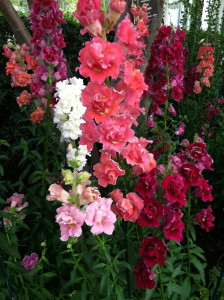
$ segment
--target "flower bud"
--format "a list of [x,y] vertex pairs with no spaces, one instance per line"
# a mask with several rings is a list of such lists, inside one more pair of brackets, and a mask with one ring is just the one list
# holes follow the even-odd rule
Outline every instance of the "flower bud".
[[62,170],[62,175],[64,178],[65,183],[66,185],[73,184],[74,180],[71,170]]
[[76,182],[76,184],[79,184],[86,181],[90,178],[91,174],[87,172],[83,172],[77,177]]

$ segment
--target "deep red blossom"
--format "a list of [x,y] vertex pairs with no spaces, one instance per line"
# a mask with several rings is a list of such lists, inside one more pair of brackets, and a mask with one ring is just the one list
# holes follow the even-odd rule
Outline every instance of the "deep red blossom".
[[175,54],[173,50],[170,46],[166,46],[163,48],[162,49],[160,56],[162,58],[165,63],[169,63],[173,61],[175,57]]
[[51,46],[43,48],[42,53],[42,58],[47,62],[51,64],[56,64],[54,65],[58,64],[59,58],[59,53],[57,49],[53,46]]
[[157,275],[156,274],[155,272],[152,273],[150,269],[144,264],[144,260],[143,259],[139,260],[139,261],[137,266],[135,266],[134,271],[134,276],[136,280],[136,284],[139,288],[143,289],[145,288],[149,289],[153,289],[155,287],[156,283],[153,278]]
[[40,17],[40,20],[41,18],[40,24],[39,24],[41,28],[46,29],[52,29],[57,27],[58,25],[58,24],[53,14],[47,14]]
[[179,102],[183,97],[183,88],[178,86],[173,86],[175,87],[172,87],[171,93],[170,97],[171,95],[171,98]]
[[197,213],[194,217],[194,221],[199,223],[201,226],[201,228],[203,228],[208,232],[210,231],[209,227],[214,227],[214,224],[212,223],[215,219],[215,218],[212,214],[212,209],[210,204],[206,209],[202,209],[201,212]]
[[91,41],[85,43],[85,47],[79,52],[79,60],[81,63],[79,70],[80,74],[85,77],[90,77],[92,82],[102,83],[106,78],[110,76],[115,79],[119,76],[120,66],[123,60],[124,56],[121,46],[115,43],[111,43],[104,40],[98,37],[94,37]]
[[203,202],[208,201],[213,201],[213,197],[211,193],[212,189],[213,189],[211,185],[208,184],[208,180],[205,180],[203,177],[198,180],[198,186],[195,191],[195,193],[197,197],[201,197]]
[[185,206],[186,204],[186,192],[185,179],[181,174],[177,173],[175,174],[168,174],[162,181],[162,186],[164,190],[165,188],[165,194],[167,201],[172,203],[177,202],[182,206]]
[[141,226],[159,227],[160,223],[160,217],[163,217],[164,213],[163,205],[159,202],[154,199],[147,199],[149,200],[143,202],[145,202],[145,205],[141,212],[141,213],[138,219],[138,224]]
[[35,0],[34,3],[34,5],[38,6],[38,5],[46,7],[47,6],[51,6],[53,1],[54,0]]
[[178,203],[174,203],[165,207],[165,214],[164,221],[162,225],[163,232],[166,239],[171,240],[175,240],[179,242],[181,242],[183,239],[183,231],[185,227],[184,224],[181,219],[182,215],[182,213],[180,209],[180,205]]
[[192,186],[196,186],[198,183],[198,181],[200,174],[199,170],[194,164],[190,163],[186,163],[188,164],[183,164],[180,169],[180,173],[185,179],[186,180],[185,183],[187,187]]
[[189,153],[190,157],[191,158],[195,160],[200,160],[202,157],[207,155],[207,152],[205,150],[206,144],[204,143],[193,143],[195,144],[191,144],[187,147],[186,151]]
[[136,192],[144,199],[151,198],[155,196],[155,194],[158,189],[158,181],[156,176],[155,169],[150,172],[138,178],[139,180],[137,184],[135,185],[134,190]]
[[142,258],[144,262],[147,267],[151,268],[157,264],[162,265],[164,265],[166,258],[165,256],[168,249],[168,248],[161,239],[156,236],[153,236],[149,237],[144,237],[142,241],[142,246],[139,250],[139,256],[142,256]]

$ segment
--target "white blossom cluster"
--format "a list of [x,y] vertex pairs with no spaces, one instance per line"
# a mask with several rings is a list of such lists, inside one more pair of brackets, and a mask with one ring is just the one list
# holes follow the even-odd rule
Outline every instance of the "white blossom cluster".
[[78,166],[76,169],[78,171],[82,171],[83,167],[86,165],[87,159],[86,157],[87,155],[90,156],[90,153],[89,153],[86,145],[79,145],[78,149],[74,148],[70,149],[69,150],[66,156],[68,163],[71,167],[71,165],[69,161],[73,160],[77,162]]
[[79,125],[86,122],[82,118],[83,114],[85,113],[86,107],[83,106],[80,100],[81,92],[85,87],[82,80],[74,77],[70,79],[58,82],[56,85],[56,93],[55,95],[58,101],[59,102],[55,105],[54,112],[54,116],[53,121],[57,124],[57,128],[61,131],[61,141],[65,141],[68,142],[73,141],[77,139],[81,136],[82,132]]

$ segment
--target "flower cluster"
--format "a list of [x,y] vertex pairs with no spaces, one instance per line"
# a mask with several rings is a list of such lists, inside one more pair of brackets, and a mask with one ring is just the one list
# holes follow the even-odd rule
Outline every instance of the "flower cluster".
[[68,142],[76,140],[81,136],[82,132],[80,128],[80,125],[85,122],[82,117],[85,112],[86,108],[85,108],[80,100],[81,92],[85,87],[83,84],[83,80],[75,77],[70,79],[58,82],[56,85],[56,93],[55,95],[58,102],[57,103],[54,108],[54,116],[53,121],[57,124],[57,128],[61,131],[61,141],[66,141]]
[[[6,73],[7,75],[11,74],[12,80],[12,86],[18,86],[25,87],[29,85],[30,93],[25,90],[17,98],[17,102],[20,107],[25,105],[32,104],[33,111],[30,116],[32,122],[41,123],[44,117],[46,108],[51,106],[50,100],[50,96],[54,94],[55,83],[60,80],[67,78],[67,69],[62,49],[66,46],[62,33],[62,29],[57,28],[58,25],[66,23],[62,17],[62,13],[59,9],[59,3],[54,0],[46,2],[47,1],[34,0],[34,2],[30,13],[31,29],[33,32],[33,36],[29,43],[32,45],[32,56],[30,53],[30,49],[24,44],[21,46],[18,45],[14,46],[9,43],[8,46],[4,46],[4,55],[10,59],[6,66]],[[10,47],[15,48],[15,52],[11,50]]]
[[[187,200],[187,191],[192,188],[194,188],[195,197],[200,197],[203,202],[214,200],[211,194],[212,188],[202,174],[203,169],[212,170],[211,165],[214,162],[205,149],[206,145],[201,138],[195,138],[194,143],[190,144],[188,140],[183,140],[182,143],[186,150],[181,149],[176,155],[171,155],[169,158],[169,163],[166,169],[163,165],[162,173],[154,170],[139,178],[139,182],[135,185],[135,190],[142,198],[145,204],[137,223],[142,226],[160,227],[162,230],[166,239],[170,240],[174,239],[181,242],[183,238],[183,231],[185,227],[183,221],[181,220],[183,215],[181,208],[186,206]],[[164,192],[164,196],[165,202],[162,203],[155,199],[158,188],[158,181],[157,176],[162,177],[161,186]],[[157,167],[161,168],[161,165]]]
[[200,81],[198,80],[195,81],[194,87],[194,91],[196,94],[201,93],[202,89],[201,85],[203,86],[210,87],[210,83],[209,78],[210,77],[213,75],[214,67],[214,57],[213,55],[214,51],[215,50],[207,45],[203,45],[205,46],[200,47],[198,52],[197,59],[200,59],[200,63],[199,64],[196,68],[196,72],[200,74]]
[[[140,100],[143,93],[147,87],[144,81],[143,75],[137,67],[140,63],[140,58],[143,54],[142,50],[145,46],[142,38],[143,34],[140,29],[132,24],[129,16],[126,16],[124,20],[118,25],[117,35],[118,41],[112,43],[102,39],[99,35],[86,43],[84,48],[79,52],[79,60],[81,63],[79,70],[80,74],[85,77],[89,77],[91,81],[82,91],[81,101],[86,108],[83,118],[86,123],[81,126],[83,134],[79,141],[80,145],[87,145],[89,152],[93,147],[94,142],[100,142],[102,145],[102,155],[99,163],[94,166],[94,174],[98,179],[99,185],[105,187],[109,184],[115,185],[118,177],[125,174],[120,165],[121,160],[125,159],[127,163],[133,167],[132,173],[136,176],[152,170],[155,166],[155,161],[152,155],[145,148],[150,141],[136,138],[133,129],[131,128],[133,124],[137,125],[136,119],[143,110],[139,107]],[[116,85],[113,87],[109,85],[108,77],[116,78]],[[141,21],[144,18],[145,10],[135,14]],[[112,1],[109,5],[109,10],[111,10]],[[118,1],[121,5],[124,1]],[[116,159],[120,157],[120,162]]]
[[24,214],[22,215],[18,213],[23,209],[28,206],[28,202],[21,203],[24,197],[24,194],[14,193],[11,197],[7,199],[7,203],[11,206],[6,206],[3,210],[9,214],[9,216],[8,218],[4,218],[4,223],[7,228],[10,229],[12,225],[12,219],[18,217],[19,219],[23,218],[21,219],[25,218],[25,216]]
[[151,270],[156,264],[160,265],[164,265],[166,259],[165,256],[168,249],[168,248],[161,239],[155,236],[150,236],[152,237],[144,237],[142,241],[142,246],[139,250],[139,256],[143,256],[142,257],[139,261],[138,265],[135,267],[134,271],[134,275],[136,279],[136,283],[139,288],[144,288],[153,289],[155,285],[155,281],[153,280],[156,274],[156,272],[152,272]]
[[[152,122],[153,121],[152,117],[155,113],[161,115],[162,113],[160,106],[165,104],[168,100],[168,99],[172,99],[178,102],[183,98],[183,86],[184,72],[185,60],[183,43],[183,39],[185,39],[185,32],[179,28],[175,31],[169,26],[161,26],[159,31],[154,40],[151,49],[151,55],[146,72],[146,82],[148,86],[148,90],[145,94],[150,97],[151,103],[151,119],[148,121]],[[170,107],[171,110],[175,111],[173,107]],[[153,122],[151,125],[154,126]]]
[[[39,65],[33,77],[33,81],[31,86],[31,90],[33,95],[38,98],[43,97],[48,91],[45,89],[47,88],[46,83],[50,84],[50,87],[54,86],[55,82],[67,78],[67,68],[63,57],[63,53],[62,49],[66,46],[62,33],[62,29],[58,28],[58,25],[67,23],[62,18],[63,14],[59,9],[59,4],[56,0],[49,1],[45,1],[35,0],[30,13],[31,29],[33,32],[33,36],[30,42],[33,46],[33,52],[35,56],[41,58],[45,64]],[[52,88],[52,94],[54,91]]]
[[126,1],[122,0],[110,0],[108,9],[106,14],[103,13],[101,9],[101,0],[83,0],[78,2],[77,7],[77,12],[73,14],[79,21],[79,23],[85,28],[81,30],[81,34],[85,34],[87,31],[91,36],[103,37],[108,30],[112,29],[111,27],[115,25],[121,15],[125,10],[126,5]]
[[98,189],[94,187],[88,187],[91,183],[89,179],[91,175],[86,172],[79,173],[68,170],[62,170],[65,185],[71,185],[72,189],[68,192],[60,185],[54,184],[49,187],[50,194],[45,198],[49,201],[53,201],[56,200],[62,202],[62,206],[57,209],[56,222],[59,224],[61,232],[61,241],[67,241],[71,237],[79,237],[82,233],[82,226],[85,222],[87,225],[92,226],[91,231],[94,234],[99,234],[103,232],[111,235],[114,229],[114,224],[116,220],[116,216],[111,210],[112,199],[108,198],[101,198]]
[[224,98],[223,97],[219,98],[214,98],[213,101],[210,101],[206,102],[203,110],[203,114],[198,115],[203,122],[203,126],[200,127],[199,133],[202,138],[205,138],[206,135],[211,136],[212,136],[216,133],[211,129],[211,122],[215,120],[215,118],[219,113],[220,115],[221,110],[223,107],[224,102]]

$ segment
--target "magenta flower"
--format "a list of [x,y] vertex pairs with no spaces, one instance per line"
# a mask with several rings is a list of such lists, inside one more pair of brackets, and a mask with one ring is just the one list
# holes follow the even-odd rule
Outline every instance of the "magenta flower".
[[22,261],[22,264],[27,271],[29,271],[33,269],[34,269],[35,266],[38,260],[38,254],[34,253],[33,253],[29,256],[25,256]]

